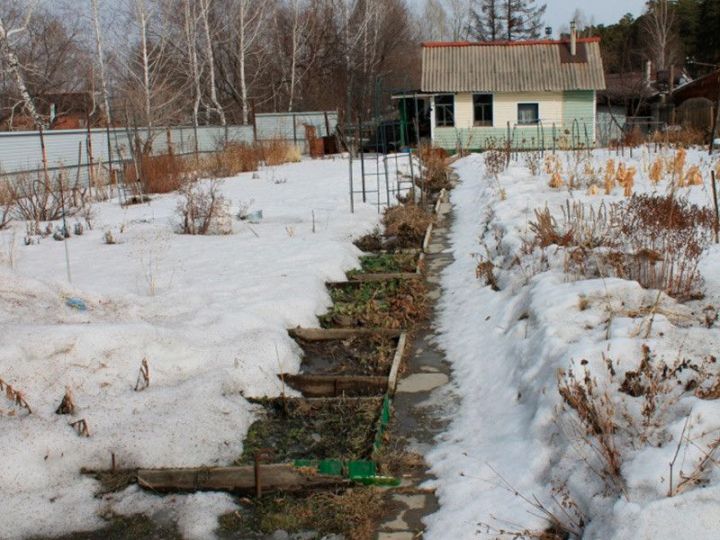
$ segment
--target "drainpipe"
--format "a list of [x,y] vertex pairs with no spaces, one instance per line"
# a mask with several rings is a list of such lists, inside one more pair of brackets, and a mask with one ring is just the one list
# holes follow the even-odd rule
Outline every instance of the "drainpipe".
[[[431,138],[431,142],[434,146],[435,142],[435,129],[436,125],[435,106],[435,96],[432,96],[430,104],[430,118]],[[418,143],[419,145],[419,140]]]

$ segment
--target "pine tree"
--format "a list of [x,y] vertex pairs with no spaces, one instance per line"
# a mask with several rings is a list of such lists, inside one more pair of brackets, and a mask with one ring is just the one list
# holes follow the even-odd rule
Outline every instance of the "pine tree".
[[543,25],[543,19],[546,9],[546,5],[536,6],[536,0],[477,0],[476,6],[471,10],[470,34],[473,38],[483,41],[534,39],[540,36]]
[[472,8],[470,14],[471,19],[470,32],[471,37],[479,41],[496,41],[504,36],[502,13],[503,13],[502,0],[480,0],[479,5],[479,10],[476,6]]
[[539,6],[536,5],[536,0],[505,0],[503,8],[506,37],[507,41],[527,39],[535,39],[540,37],[543,24],[543,18],[547,7],[546,4]]
[[716,0],[701,0],[700,5],[700,11],[699,24],[697,36],[697,43],[703,45],[697,47],[696,55],[698,60],[709,63],[715,64],[720,63],[720,33],[717,31],[720,27],[720,1]]

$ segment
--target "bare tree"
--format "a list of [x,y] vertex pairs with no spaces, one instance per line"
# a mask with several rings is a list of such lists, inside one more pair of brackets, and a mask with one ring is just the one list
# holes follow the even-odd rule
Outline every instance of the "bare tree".
[[648,54],[655,64],[658,70],[665,70],[675,59],[676,47],[673,47],[675,35],[675,24],[676,20],[674,10],[671,4],[668,0],[652,0],[648,5],[648,9],[642,20],[642,27],[648,38]]
[[111,117],[111,113],[109,105],[109,93],[105,68],[105,64],[99,19],[97,0],[91,0],[93,16],[93,23],[95,34],[95,39],[98,65],[99,67],[101,84],[103,99],[103,106],[107,124],[112,126]]
[[210,99],[213,105],[212,109],[218,114],[222,126],[226,126],[226,119],[224,111],[218,99],[215,75],[215,63],[213,49],[213,42],[210,30],[209,19],[209,15],[211,0],[200,0],[201,10],[201,18],[203,23],[205,42],[205,51],[209,74],[209,81]]
[[3,21],[0,16],[0,56],[3,60],[6,70],[13,76],[25,108],[33,119],[37,127],[47,128],[47,122],[42,118],[38,112],[32,97],[29,92],[25,81],[25,77],[17,55],[13,49],[11,40],[14,35],[24,32],[31,19],[37,1],[30,6],[27,12],[23,25],[19,27],[7,30]]
[[201,77],[201,68],[199,62],[197,48],[198,44],[197,31],[197,26],[198,18],[195,12],[193,0],[183,0],[183,26],[185,37],[187,52],[186,51],[193,91],[192,120],[194,128],[199,125],[199,110],[202,98]]

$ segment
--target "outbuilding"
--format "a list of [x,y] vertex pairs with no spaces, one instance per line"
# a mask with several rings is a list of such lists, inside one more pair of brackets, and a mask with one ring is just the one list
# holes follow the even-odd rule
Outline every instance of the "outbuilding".
[[514,148],[594,146],[596,141],[595,125],[597,91],[605,89],[605,80],[598,38],[577,38],[573,34],[568,39],[500,42],[428,42],[422,44],[422,74],[420,95],[430,102],[430,135],[434,145],[450,150],[461,148],[476,150],[507,143],[509,139]]

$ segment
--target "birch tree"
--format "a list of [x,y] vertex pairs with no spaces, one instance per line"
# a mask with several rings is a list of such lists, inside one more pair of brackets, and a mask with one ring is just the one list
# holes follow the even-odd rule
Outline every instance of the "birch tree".
[[187,61],[190,72],[190,76],[192,83],[193,94],[192,117],[193,126],[197,128],[199,124],[199,111],[202,98],[201,77],[201,68],[199,62],[197,48],[198,41],[197,30],[198,18],[196,14],[192,0],[183,0],[183,28],[185,36]]
[[211,0],[200,0],[201,10],[201,17],[203,25],[205,41],[205,53],[207,61],[207,67],[209,74],[209,83],[210,99],[213,105],[212,109],[218,114],[222,126],[226,126],[226,119],[224,110],[219,101],[217,95],[217,91],[215,73],[215,62],[213,50],[213,42],[209,22],[209,13],[211,5]]
[[12,41],[13,36],[20,34],[26,30],[31,18],[37,2],[35,2],[28,9],[22,26],[10,29],[7,29],[2,18],[0,16],[0,57],[3,61],[4,69],[8,71],[14,80],[23,102],[25,108],[37,127],[48,128],[47,123],[38,112],[33,99],[28,90],[22,68],[16,52],[14,51]]
[[109,103],[109,93],[106,74],[103,47],[103,43],[101,35],[97,0],[91,0],[91,4],[93,15],[93,21],[97,58],[103,98],[103,106],[107,124],[112,125],[110,108]]
[[675,51],[672,46],[674,37],[675,17],[675,13],[673,8],[668,0],[654,0],[648,3],[648,10],[642,20],[642,27],[648,38],[648,54],[655,64],[658,70],[662,70],[667,69],[669,63],[673,63]]

